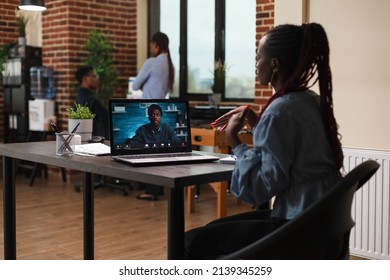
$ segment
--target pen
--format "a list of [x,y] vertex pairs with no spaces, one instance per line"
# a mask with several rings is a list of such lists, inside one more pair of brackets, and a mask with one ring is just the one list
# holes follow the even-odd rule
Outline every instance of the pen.
[[81,122],[82,121],[79,121],[72,131],[71,134],[76,133],[77,130]]
[[250,105],[247,105],[242,114],[241,119],[240,117],[240,122],[244,122],[246,117],[247,117],[248,113],[249,113]]
[[72,149],[67,141],[61,133],[60,129],[56,126],[57,125],[51,122],[51,125],[56,133],[58,133],[60,138],[63,143],[63,144],[60,148],[59,150],[62,151],[65,147],[70,151],[72,151]]
[[71,132],[71,134],[66,138],[64,143],[63,144],[60,149],[62,152],[65,148],[66,147],[69,151],[73,152],[73,151],[69,145],[73,137],[74,133],[76,133],[77,130],[81,122],[82,121],[79,121],[76,126],[75,126]]
[[56,123],[55,125],[52,121],[51,124],[51,125],[56,133],[61,133],[61,132],[57,126],[56,127]]

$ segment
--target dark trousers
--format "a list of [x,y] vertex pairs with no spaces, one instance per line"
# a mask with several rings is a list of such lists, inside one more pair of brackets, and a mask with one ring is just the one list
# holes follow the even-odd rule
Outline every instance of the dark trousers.
[[258,210],[239,214],[216,220],[204,226],[190,230],[185,233],[185,246],[184,259],[215,259],[219,256],[226,255],[244,247],[257,240],[265,236],[273,231],[283,224],[284,220],[277,219],[270,217],[271,210]]

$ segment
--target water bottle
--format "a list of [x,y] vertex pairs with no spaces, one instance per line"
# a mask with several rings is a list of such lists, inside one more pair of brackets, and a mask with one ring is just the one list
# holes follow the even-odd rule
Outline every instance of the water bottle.
[[30,84],[31,96],[35,99],[54,99],[54,73],[53,69],[47,67],[41,66],[35,67],[30,67]]

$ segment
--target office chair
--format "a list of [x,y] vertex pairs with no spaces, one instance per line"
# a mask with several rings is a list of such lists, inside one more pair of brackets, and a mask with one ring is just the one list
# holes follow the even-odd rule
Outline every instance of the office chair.
[[354,193],[374,175],[380,165],[371,159],[362,163],[356,167],[337,183],[321,198],[306,209],[294,219],[286,223],[270,234],[235,252],[218,258],[227,260],[236,259],[349,259],[349,241],[350,231],[355,224],[351,216],[351,209]]

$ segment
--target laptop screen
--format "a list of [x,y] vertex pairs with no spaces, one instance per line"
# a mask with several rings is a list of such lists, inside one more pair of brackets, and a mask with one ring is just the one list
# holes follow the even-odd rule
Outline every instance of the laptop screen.
[[192,152],[188,101],[180,100],[172,100],[164,99],[160,100],[148,99],[118,99],[110,98],[109,103],[110,133],[111,145],[111,155],[115,156],[120,155],[147,154],[173,152]]

